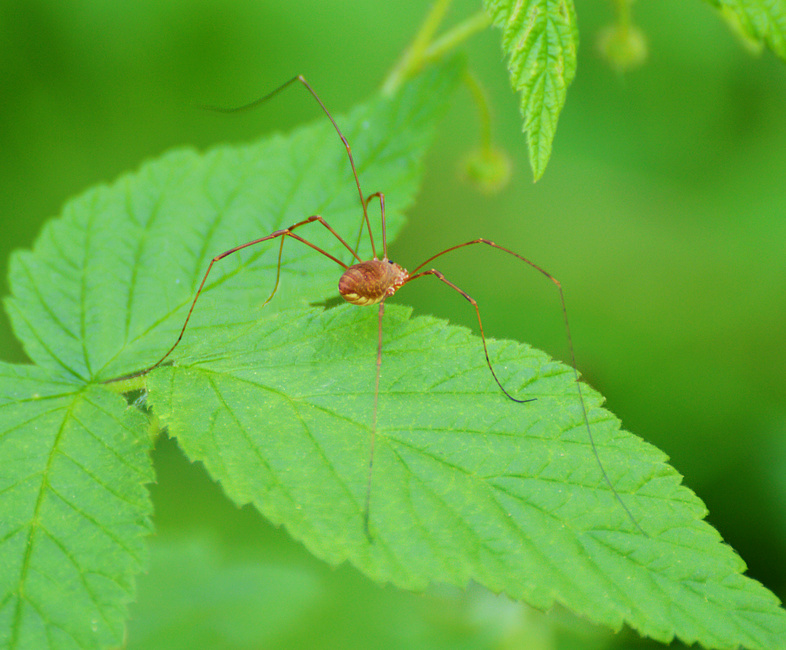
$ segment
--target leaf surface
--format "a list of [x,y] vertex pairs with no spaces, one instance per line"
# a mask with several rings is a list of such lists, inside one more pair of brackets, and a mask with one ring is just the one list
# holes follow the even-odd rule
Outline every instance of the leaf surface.
[[147,451],[149,444],[142,414],[128,407],[122,397],[95,387],[82,388],[52,379],[41,369],[0,364],[0,591],[0,648],[81,648],[122,643],[127,604],[133,597],[134,576],[144,564],[151,505],[144,485],[153,479]]
[[[247,146],[215,148],[202,156],[191,150],[174,151],[107,187],[96,187],[66,205],[62,218],[48,222],[32,251],[17,251],[11,258],[9,276],[12,294],[5,302],[12,326],[33,361],[70,378],[105,380],[153,364],[174,341],[209,262],[215,255],[252,239],[263,237],[314,214],[321,214],[354,247],[362,216],[345,150],[328,120],[323,117],[314,125],[297,130],[289,139],[278,135]],[[358,107],[349,117],[340,119],[353,150],[366,194],[383,189],[386,197],[388,236],[392,238],[402,225],[402,210],[411,204],[419,185],[422,160],[435,121],[447,103],[443,99],[457,81],[458,67],[452,64],[451,71],[423,76],[418,84],[406,86],[392,99]],[[278,240],[228,257],[214,267],[188,334],[199,336],[200,328],[233,322],[239,310],[264,302],[275,286]],[[277,309],[335,296],[341,266],[292,239],[284,247],[281,287],[274,301]],[[349,250],[316,222],[296,232],[347,263],[353,263]],[[369,209],[380,258],[382,254],[378,204],[373,202]],[[214,304],[212,289],[222,286],[220,300]],[[367,244],[359,252],[365,259],[372,256]],[[261,275],[245,272],[257,268]]]
[[408,309],[387,307],[370,513],[371,541],[364,534],[363,517],[373,412],[377,325],[376,312],[347,305],[330,311],[282,311],[226,330],[215,353],[194,345],[189,356],[149,376],[152,406],[191,458],[200,459],[236,504],[252,503],[276,524],[282,524],[315,554],[332,563],[349,561],[374,579],[417,590],[434,581],[465,585],[472,580],[545,610],[557,602],[594,621],[616,629],[626,622],[643,634],[665,642],[676,637],[710,647],[782,647],[786,618],[773,594],[741,574],[745,564],[702,519],[707,511],[658,450],[619,428],[619,420],[600,407],[601,397],[587,388],[593,434],[612,482],[649,536],[644,538],[634,527],[605,484],[589,444],[571,369],[524,345],[508,341],[492,341],[490,353],[504,384],[516,394],[538,400],[520,405],[505,399],[490,376],[479,339],[465,330],[431,318],[411,318]]
[[520,108],[524,121],[523,129],[527,134],[530,164],[536,181],[541,177],[550,157],[559,115],[564,105],[568,88],[575,75],[577,62],[578,34],[575,11],[572,0],[484,0],[485,8],[492,18],[493,24],[502,29],[502,48],[508,59],[508,69],[513,89],[521,94]]
[[[145,452],[151,447],[147,418],[100,382],[152,364],[173,342],[209,260],[217,253],[320,212],[354,245],[362,215],[343,146],[330,125],[323,119],[287,138],[278,135],[248,146],[217,148],[203,155],[187,150],[173,152],[106,187],[96,187],[67,204],[61,217],[46,225],[33,250],[14,253],[8,274],[12,295],[4,301],[15,330],[37,367],[2,366],[0,385],[0,647],[25,648],[101,647],[122,642],[126,603],[133,598],[134,576],[144,564],[149,503],[143,484],[153,479]],[[459,70],[454,65],[429,74],[391,99],[362,106],[341,121],[352,144],[364,186],[385,188],[388,199],[388,232],[391,237],[402,225],[401,210],[412,202],[419,183],[422,155]],[[276,243],[229,258],[215,269],[185,343],[209,343],[211,334],[248,317],[249,310],[265,301],[275,284]],[[281,287],[272,309],[306,304],[335,294],[340,266],[291,240],[284,251]],[[307,234],[310,240],[350,262],[350,252],[317,223]],[[373,226],[379,243],[379,218],[372,205]]]

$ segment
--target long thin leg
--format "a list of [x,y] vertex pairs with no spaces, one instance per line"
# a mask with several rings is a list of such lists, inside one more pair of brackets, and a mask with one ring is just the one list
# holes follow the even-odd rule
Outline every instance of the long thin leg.
[[[384,193],[380,192],[376,192],[365,198],[366,210],[366,215],[368,206],[374,198],[378,198],[380,202],[380,206],[382,226],[383,248],[383,259],[387,258],[386,242],[385,213]],[[360,228],[359,227],[354,250],[357,256],[361,241],[363,232],[366,225],[365,221],[361,221]],[[369,229],[369,234],[372,245],[372,253],[376,259],[376,256],[373,235]]]
[[513,397],[505,388],[502,384],[497,375],[490,360],[481,318],[479,307],[477,301],[457,286],[445,278],[443,274],[435,269],[421,272],[409,277],[408,281],[429,275],[432,275],[456,291],[472,304],[476,312],[486,360],[492,375],[499,387],[506,396],[513,401],[519,403],[535,402],[536,398],[520,399]]
[[[387,259],[386,223],[385,216],[385,196],[383,192],[375,192],[367,197],[366,201],[367,207],[374,198],[379,199],[380,207],[381,228],[383,250],[382,253],[383,259]],[[373,250],[375,258],[377,253]]]
[[382,235],[383,255],[383,259],[388,260],[387,249],[386,222],[385,207],[385,197],[383,192],[377,192],[369,196],[369,201],[376,196],[379,200],[380,204],[381,229]]
[[366,492],[363,515],[364,530],[368,539],[371,540],[369,520],[372,480],[378,415],[378,401],[382,355],[383,333],[383,319],[385,302],[384,298],[380,303],[378,315],[378,344],[376,364],[375,386],[373,408],[371,438],[370,442]]
[[505,395],[512,400],[518,402],[526,402],[532,400],[522,400],[514,398],[502,385],[497,377],[489,358],[485,337],[480,319],[480,312],[476,301],[458,287],[446,279],[443,274],[434,269],[419,271],[425,266],[435,259],[445,254],[461,248],[477,244],[484,244],[509,254],[524,262],[538,271],[556,285],[559,294],[576,388],[584,422],[592,450],[605,482],[628,517],[641,534],[648,538],[647,533],[643,530],[613,485],[602,463],[590,426],[587,409],[584,399],[578,372],[563,290],[560,282],[552,275],[526,258],[489,240],[480,238],[457,245],[444,250],[432,256],[415,268],[406,282],[428,275],[432,275],[458,292],[475,307],[479,322],[480,330],[487,362],[493,376]]
[[275,284],[272,292],[263,305],[267,305],[276,293],[279,283],[284,239],[289,237],[303,243],[340,265],[344,269],[348,268],[347,265],[326,251],[298,235],[293,233],[296,228],[315,222],[319,222],[330,232],[351,252],[355,255],[354,251],[340,235],[319,215],[313,215],[284,229],[276,231],[267,236],[250,241],[232,248],[214,257],[209,264],[193,299],[186,317],[178,336],[174,343],[160,359],[150,366],[140,371],[112,379],[108,383],[134,378],[148,373],[162,364],[176,348],[182,339],[194,310],[196,304],[203,291],[207,279],[215,263],[243,249],[280,237],[281,243],[279,250]]
[[364,216],[364,222],[369,233],[373,255],[376,259],[376,251],[367,210],[368,200],[364,199],[357,171],[349,143],[331,114],[315,91],[307,81],[303,75],[297,75],[262,97],[239,107],[228,108],[210,105],[200,105],[199,107],[208,110],[224,113],[234,113],[249,110],[266,102],[296,82],[300,82],[304,86],[317,102],[334,127],[346,150],[357,189]]

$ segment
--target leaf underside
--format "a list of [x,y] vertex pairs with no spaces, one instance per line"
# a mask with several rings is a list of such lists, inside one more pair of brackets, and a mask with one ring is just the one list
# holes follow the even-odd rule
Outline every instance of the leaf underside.
[[[592,430],[604,466],[616,489],[648,536],[639,533],[605,483],[588,440],[572,370],[521,343],[489,340],[489,353],[502,382],[513,394],[537,400],[517,405],[504,397],[490,376],[479,337],[433,318],[411,318],[407,308],[387,305],[368,539],[363,517],[373,416],[377,331],[377,311],[346,305],[328,310],[309,305],[334,296],[338,265],[296,241],[286,241],[280,289],[268,306],[260,307],[274,286],[279,239],[228,257],[215,266],[182,343],[165,365],[146,375],[146,404],[193,461],[201,461],[236,504],[252,504],[327,562],[350,562],[376,580],[416,590],[436,581],[465,585],[470,579],[544,609],[557,602],[615,630],[624,623],[657,640],[680,639],[710,647],[784,648],[786,618],[774,595],[743,575],[744,563],[703,520],[705,509],[658,450],[623,430],[597,393],[584,387]],[[3,571],[0,595],[0,644],[12,647],[92,647],[122,640],[122,619],[140,564],[150,508],[141,486],[152,479],[146,452],[151,443],[144,415],[99,382],[147,367],[173,343],[209,260],[218,253],[319,212],[352,244],[360,226],[360,211],[343,149],[329,123],[323,118],[315,125],[246,146],[171,153],[111,185],[92,190],[65,207],[64,215],[46,226],[33,251],[14,254],[11,263],[12,296],[5,303],[17,333],[38,368],[3,366],[0,381],[0,544]],[[433,125],[448,102],[459,71],[454,65],[428,71],[390,98],[376,100],[338,119],[352,147],[366,192],[385,190],[389,236],[402,226],[401,209],[412,203]],[[299,233],[349,263],[346,248],[317,223]],[[435,281],[435,294],[449,290]]]
[[502,30],[502,48],[508,59],[507,64],[512,88],[521,94],[520,110],[524,120],[523,130],[527,133],[530,165],[536,181],[541,177],[550,157],[559,115],[564,105],[568,87],[574,78],[577,64],[578,32],[573,0],[484,0],[484,5],[494,24]]

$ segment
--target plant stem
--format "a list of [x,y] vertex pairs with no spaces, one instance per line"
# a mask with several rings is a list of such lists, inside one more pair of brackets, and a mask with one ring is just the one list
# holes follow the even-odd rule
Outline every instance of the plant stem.
[[617,17],[617,22],[621,29],[622,30],[627,31],[631,25],[631,8],[632,0],[616,0],[614,1]]
[[455,48],[474,34],[484,30],[491,25],[491,17],[484,11],[480,11],[470,18],[461,23],[444,34],[430,45],[423,55],[424,59],[423,64],[429,63],[440,58]]
[[145,381],[142,375],[138,375],[129,378],[116,381],[103,382],[103,385],[108,387],[113,391],[122,394],[138,390],[145,390]]
[[450,5],[453,0],[436,0],[413,40],[387,78],[383,85],[383,94],[392,94],[405,79],[412,75],[414,71],[421,67],[423,54],[431,41],[434,34],[439,27]]
[[469,38],[473,34],[490,26],[491,18],[482,10],[448,31],[438,39],[434,40],[434,35],[439,27],[452,0],[436,0],[430,11],[412,42],[389,74],[382,86],[383,94],[392,95],[402,83],[415,74],[426,65],[441,58]]
[[491,111],[486,93],[477,79],[467,68],[464,72],[464,81],[471,94],[474,101],[478,109],[480,124],[481,146],[484,151],[489,151],[492,149],[491,118]]

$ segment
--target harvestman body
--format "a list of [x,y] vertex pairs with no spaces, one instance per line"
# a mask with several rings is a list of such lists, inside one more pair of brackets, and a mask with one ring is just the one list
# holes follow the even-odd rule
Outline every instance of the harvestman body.
[[[534,398],[518,399],[508,392],[498,378],[490,360],[478,304],[472,297],[447,279],[436,269],[421,270],[436,258],[457,249],[478,244],[484,244],[513,256],[529,265],[550,280],[557,288],[559,293],[577,392],[591,446],[604,480],[627,515],[641,534],[646,535],[613,486],[602,464],[594,441],[578,376],[562,286],[556,278],[526,258],[489,240],[480,238],[450,247],[430,257],[410,272],[388,259],[387,252],[384,193],[378,192],[364,197],[349,144],[332,116],[303,75],[291,79],[267,95],[246,105],[232,109],[210,106],[204,108],[221,112],[243,111],[263,103],[296,82],[301,83],[315,99],[332,124],[345,147],[357,188],[363,212],[361,231],[367,230],[373,255],[372,259],[364,261],[350,245],[319,215],[313,215],[286,228],[227,250],[212,259],[203,277],[176,341],[158,361],[144,370],[112,380],[117,381],[144,375],[161,365],[170,355],[181,341],[198,300],[214,264],[222,259],[243,249],[280,237],[276,281],[273,290],[263,306],[272,300],[278,288],[284,242],[286,238],[292,238],[308,246],[337,263],[344,269],[338,284],[339,293],[347,302],[361,306],[379,304],[378,343],[373,414],[366,492],[363,514],[364,531],[371,540],[369,518],[375,442],[376,436],[379,386],[382,355],[382,327],[385,301],[404,285],[418,278],[433,276],[463,296],[475,308],[487,364],[494,380],[507,398],[518,403],[532,402]],[[332,255],[294,232],[301,227],[318,221],[349,251],[356,263],[348,265]],[[382,258],[378,257],[368,214],[368,205],[373,198],[379,199],[382,231]]]

